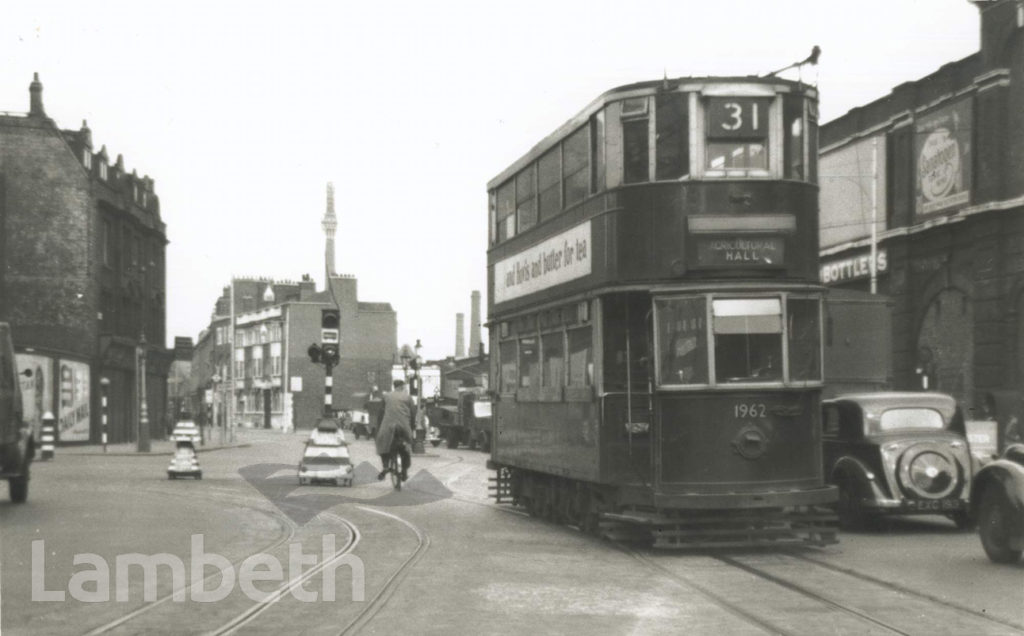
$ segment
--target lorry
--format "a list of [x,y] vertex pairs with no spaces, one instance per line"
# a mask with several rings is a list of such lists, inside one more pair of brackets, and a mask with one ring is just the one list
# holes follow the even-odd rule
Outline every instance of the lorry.
[[[18,368],[14,351],[10,325],[0,321],[0,479],[8,480],[10,497],[14,503],[23,503],[27,500],[30,465],[35,453],[35,441],[31,427],[25,422]],[[25,370],[24,375],[31,376],[31,370]]]
[[822,398],[827,399],[850,393],[891,390],[894,381],[892,322],[893,300],[888,296],[871,294],[862,291],[831,288],[825,298],[824,353],[824,367],[825,387]]
[[438,428],[440,437],[447,441],[448,448],[453,449],[463,445],[486,452],[490,451],[492,431],[491,401],[487,391],[481,387],[459,387],[456,400],[438,398],[428,408],[427,414],[433,427]]

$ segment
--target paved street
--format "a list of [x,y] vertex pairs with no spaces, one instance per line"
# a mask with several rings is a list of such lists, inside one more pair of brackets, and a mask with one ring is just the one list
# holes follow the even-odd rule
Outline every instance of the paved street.
[[[55,461],[35,464],[28,504],[1,503],[0,625],[4,634],[279,633],[581,633],[857,634],[862,633],[1024,633],[1024,566],[995,566],[986,559],[975,534],[960,532],[946,519],[899,520],[879,530],[843,534],[839,546],[790,552],[749,551],[727,554],[661,553],[593,538],[488,502],[484,453],[428,447],[428,456],[414,456],[410,480],[400,493],[375,478],[379,463],[368,440],[350,442],[356,474],[354,487],[298,486],[295,469],[307,435],[243,429],[235,447],[201,450],[202,481],[166,479],[168,454],[96,454],[97,449],[59,449]],[[118,568],[118,555],[164,555],[153,581],[147,582],[142,564]],[[185,569],[176,582],[175,556]]]

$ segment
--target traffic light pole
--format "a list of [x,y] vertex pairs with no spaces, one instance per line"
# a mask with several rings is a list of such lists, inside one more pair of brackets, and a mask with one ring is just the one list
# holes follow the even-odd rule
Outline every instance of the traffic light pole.
[[333,407],[332,403],[333,395],[333,366],[330,361],[325,361],[325,378],[324,401],[324,417],[331,417],[333,414]]

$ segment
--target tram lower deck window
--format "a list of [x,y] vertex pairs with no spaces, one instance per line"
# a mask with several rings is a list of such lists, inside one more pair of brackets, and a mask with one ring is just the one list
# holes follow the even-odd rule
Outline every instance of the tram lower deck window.
[[782,310],[780,298],[749,298],[745,299],[715,299],[712,304],[715,346],[714,356],[716,381],[720,383],[781,381],[783,377],[782,364]]

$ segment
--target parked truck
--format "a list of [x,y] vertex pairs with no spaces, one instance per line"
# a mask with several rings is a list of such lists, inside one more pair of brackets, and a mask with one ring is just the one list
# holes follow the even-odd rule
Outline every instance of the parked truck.
[[[18,369],[9,324],[0,321],[0,478],[8,481],[11,501],[21,503],[27,500],[30,465],[35,452],[35,444],[31,427],[24,420],[24,415]],[[31,375],[31,370],[26,370],[24,375]]]
[[860,291],[832,288],[827,295],[825,303],[825,323],[824,364],[825,386],[823,399],[849,393],[891,390],[893,386],[892,298],[884,295],[875,295]]
[[448,447],[454,449],[462,445],[488,452],[490,448],[492,432],[491,403],[486,390],[481,387],[467,387],[458,389],[458,396],[454,401],[449,399],[439,399],[429,406],[427,413],[432,426],[438,428],[440,437],[446,440]]

